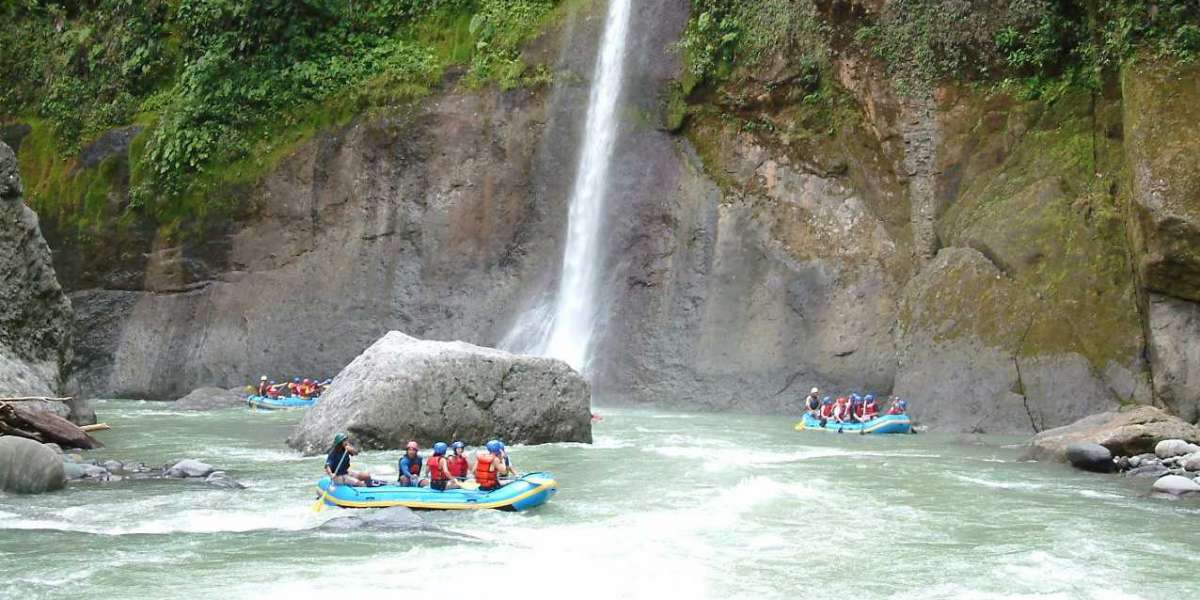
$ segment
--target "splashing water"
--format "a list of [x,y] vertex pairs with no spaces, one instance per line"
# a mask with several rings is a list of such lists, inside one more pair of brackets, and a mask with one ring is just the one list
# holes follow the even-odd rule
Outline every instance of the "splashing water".
[[[607,179],[617,132],[616,115],[621,89],[624,57],[631,10],[631,0],[611,0],[591,88],[582,149],[569,206],[567,237],[559,283],[552,314],[544,308],[536,309],[524,317],[509,339],[521,336],[520,331],[536,327],[536,338],[526,347],[517,349],[530,353],[562,359],[576,369],[586,373],[590,346],[596,322],[596,290],[602,256],[599,242],[603,227],[603,210],[607,187]],[[506,340],[505,347],[518,346]]]

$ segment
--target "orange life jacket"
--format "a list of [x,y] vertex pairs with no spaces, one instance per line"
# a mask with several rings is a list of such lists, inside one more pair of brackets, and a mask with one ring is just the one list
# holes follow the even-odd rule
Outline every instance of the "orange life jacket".
[[452,477],[459,478],[464,478],[468,476],[469,464],[468,460],[465,456],[453,455],[448,460],[448,466]]
[[498,476],[493,467],[497,457],[487,452],[478,452],[475,470],[475,477],[480,489],[493,489],[499,486]]
[[450,479],[445,474],[443,467],[444,461],[447,459],[443,456],[432,455],[428,460],[430,477],[431,481],[438,482]]

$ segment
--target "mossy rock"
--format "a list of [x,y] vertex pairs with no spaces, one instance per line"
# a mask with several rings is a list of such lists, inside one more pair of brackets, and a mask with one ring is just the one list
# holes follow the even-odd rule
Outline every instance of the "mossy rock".
[[1139,253],[1138,266],[1146,288],[1193,301],[1200,301],[1200,66],[1178,67],[1139,62],[1128,66],[1122,72],[1126,150],[1129,165],[1134,224]]

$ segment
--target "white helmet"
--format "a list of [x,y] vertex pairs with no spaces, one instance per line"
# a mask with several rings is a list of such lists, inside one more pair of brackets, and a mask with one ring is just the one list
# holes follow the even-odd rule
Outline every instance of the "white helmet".
[[813,387],[809,393],[816,394],[820,391],[819,390],[817,387]]

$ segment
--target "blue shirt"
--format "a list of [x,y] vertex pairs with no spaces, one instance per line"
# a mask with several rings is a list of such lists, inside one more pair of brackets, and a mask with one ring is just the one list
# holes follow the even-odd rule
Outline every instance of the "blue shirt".
[[415,461],[416,470],[416,474],[419,475],[421,470],[422,463],[422,459],[419,455],[413,459],[406,455],[401,458],[399,462],[399,470],[402,475],[407,475],[412,476],[414,472],[410,469]]
[[326,466],[332,471],[335,476],[340,475],[344,475],[348,473],[350,460],[344,448],[334,448],[328,455],[326,462]]

